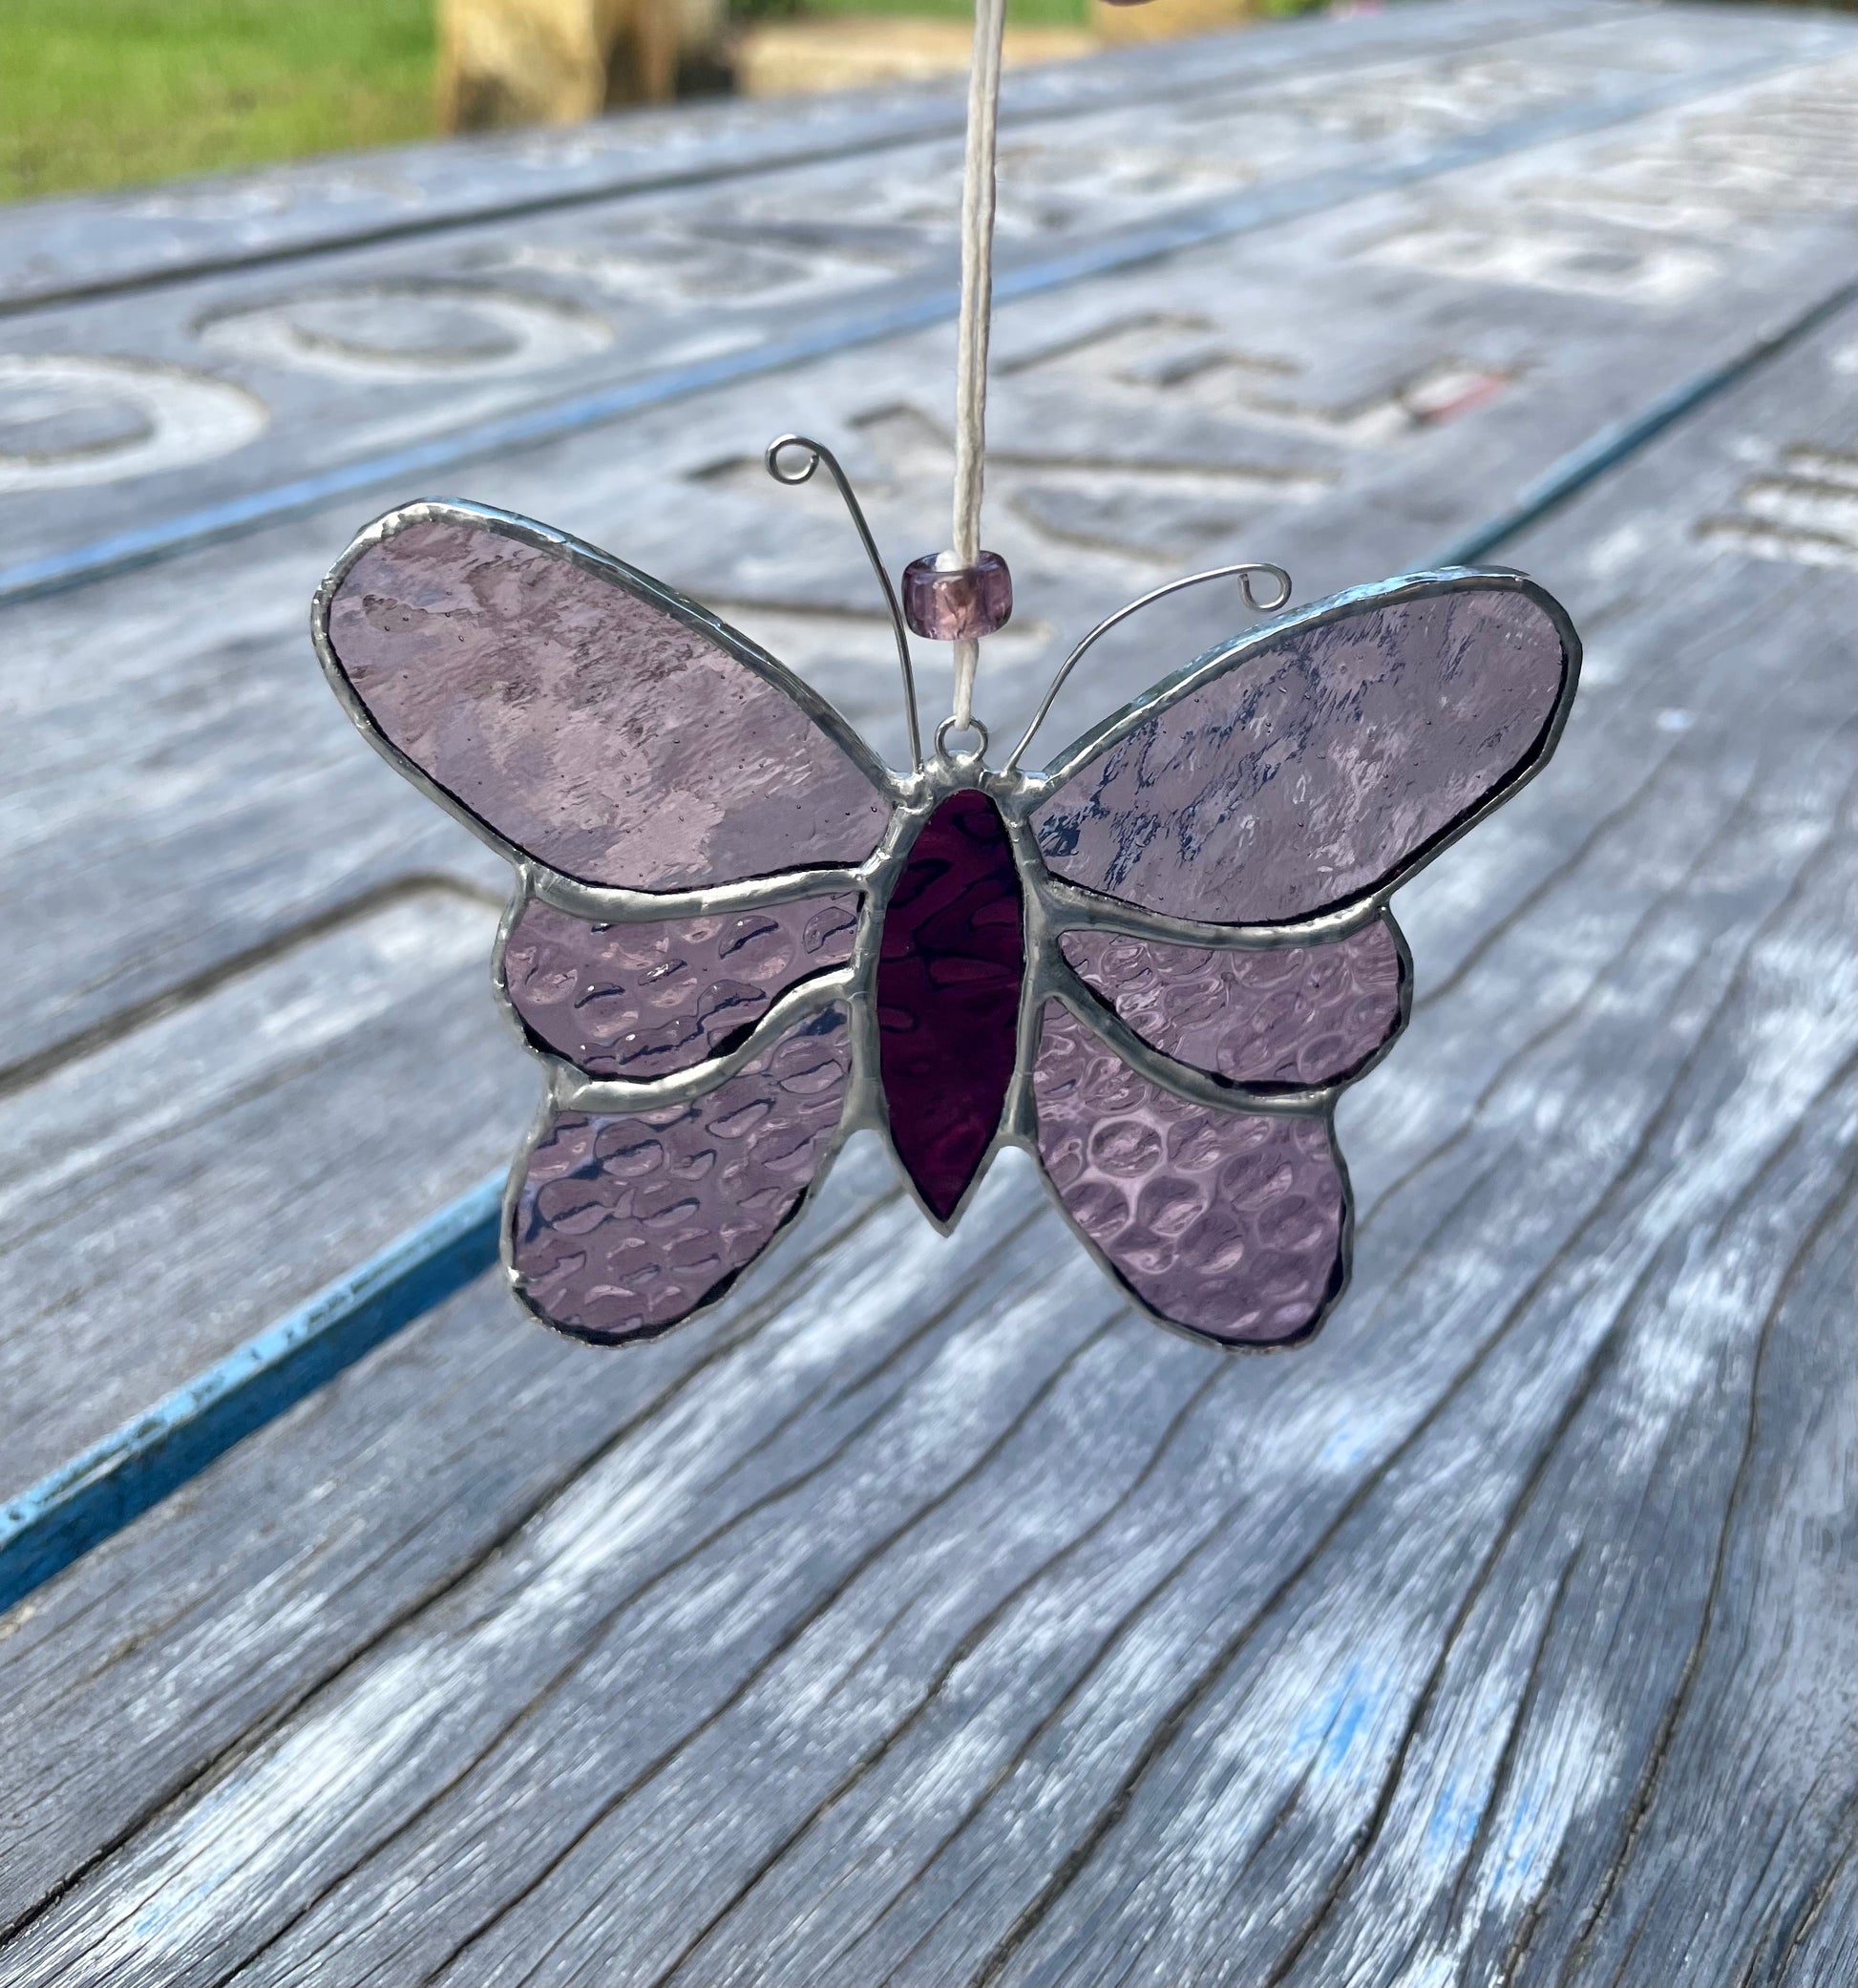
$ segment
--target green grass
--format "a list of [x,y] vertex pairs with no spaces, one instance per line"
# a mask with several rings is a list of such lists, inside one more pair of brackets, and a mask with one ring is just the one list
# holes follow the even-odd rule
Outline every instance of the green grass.
[[[434,0],[0,0],[0,201],[124,185],[414,139],[433,133]],[[971,0],[737,0],[741,14],[799,12],[972,17]],[[1087,0],[1009,0],[1009,19],[1025,24],[1073,24],[1086,19]]]
[[[0,0],[0,201],[121,185],[404,141],[433,133],[434,0]],[[890,14],[971,19],[973,0],[734,0],[739,14]],[[1077,25],[1087,17],[1087,0],[1009,0],[1008,18],[1023,25]],[[1303,5],[1305,0],[1266,0],[1274,10]]]
[[126,184],[414,138],[433,132],[433,0],[0,0],[0,200]]

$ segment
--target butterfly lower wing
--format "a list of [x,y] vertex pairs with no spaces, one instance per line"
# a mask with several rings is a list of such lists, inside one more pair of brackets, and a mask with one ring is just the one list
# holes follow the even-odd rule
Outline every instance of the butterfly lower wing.
[[1060,934],[1059,952],[1088,994],[1143,1042],[1165,1056],[1235,1086],[1277,1093],[1353,1082],[1378,1061],[1404,1027],[1410,1009],[1411,962],[1391,915],[1383,913],[1367,924],[1341,937],[1305,943],[1253,947],[1183,944],[1103,929],[1075,929]]
[[590,922],[533,897],[517,901],[498,944],[495,976],[511,1012],[555,1070],[550,1102],[514,1174],[506,1216],[505,1258],[519,1299],[547,1324],[602,1344],[652,1338],[719,1300],[799,1210],[835,1147],[847,1102],[854,1055],[845,1004],[859,914],[858,893],[829,892],[766,906],[676,919]]
[[1031,1077],[1036,1150],[1050,1187],[1080,1234],[1114,1277],[1159,1321],[1225,1345],[1261,1347],[1293,1343],[1313,1334],[1340,1297],[1347,1280],[1353,1231],[1349,1190],[1328,1112],[1264,1112],[1183,1095],[1135,1068],[1061,1001],[1047,998],[1040,1011]]
[[1225,646],[1117,715],[1062,754],[1028,815],[1045,867],[1061,881],[1171,920],[1268,927],[1341,915],[1384,897],[1539,769],[1553,750],[1577,683],[1580,646],[1565,611],[1524,575],[1501,571],[1461,571],[1410,578],[1355,590]]
[[1049,976],[1065,997],[1044,1003],[1031,1083],[1038,1153],[1055,1195],[1101,1259],[1155,1319],[1228,1346],[1268,1347],[1300,1343],[1318,1329],[1347,1284],[1352,1238],[1351,1196],[1333,1125],[1334,1093],[1376,1064],[1404,1027],[1410,1009],[1410,955],[1387,913],[1340,937],[1275,945],[1186,944],[1093,926],[1061,932],[1056,946],[1065,967]]
[[505,855],[531,857],[577,884],[659,892],[697,889],[791,871],[857,865],[878,845],[892,815],[883,769],[847,724],[779,664],[681,595],[592,547],[522,518],[476,506],[426,503],[391,514],[358,537],[322,586],[312,615],[319,655],[338,694],[375,747]]
[[745,1064],[694,1096],[610,1111],[579,1110],[550,1103],[517,1167],[506,1203],[504,1250],[518,1297],[544,1322],[574,1337],[604,1345],[651,1339],[717,1301],[799,1212],[835,1147],[844,1122],[854,1064],[846,1009],[834,1004],[800,1020]]

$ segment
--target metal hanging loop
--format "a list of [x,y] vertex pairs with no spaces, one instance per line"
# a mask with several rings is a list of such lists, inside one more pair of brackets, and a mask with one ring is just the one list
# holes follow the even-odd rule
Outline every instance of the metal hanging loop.
[[[964,724],[952,714],[938,725],[933,738],[938,757],[950,764],[962,759],[980,760],[983,758],[989,743],[989,730],[980,719],[970,716]],[[950,753],[946,740],[954,731],[971,731],[978,737],[978,743],[972,751]]]

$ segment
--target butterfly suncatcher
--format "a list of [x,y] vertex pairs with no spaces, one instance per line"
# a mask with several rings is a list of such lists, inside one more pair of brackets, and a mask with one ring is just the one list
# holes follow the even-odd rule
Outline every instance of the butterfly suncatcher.
[[[319,590],[313,634],[337,696],[376,749],[515,865],[517,892],[501,924],[493,980],[506,1010],[547,1070],[548,1095],[504,1201],[503,1258],[521,1301],[559,1331],[602,1344],[650,1339],[714,1303],[803,1210],[842,1142],[859,1128],[886,1136],[927,1218],[946,1232],[1004,1143],[1031,1153],[1071,1228],[1150,1318],[1228,1347],[1283,1347],[1310,1337],[1344,1288],[1352,1245],[1351,1190],[1334,1134],[1341,1089],[1372,1069],[1405,1026],[1411,958],[1387,904],[1397,887],[1526,782],[1552,754],[1573,698],[1580,644],[1561,605],[1522,573],[1450,568],[1361,587],[1275,617],[1166,679],[1060,752],[1042,772],[1018,764],[1056,690],[1000,769],[975,750],[950,750],[951,719],[904,773],[889,770],[832,706],[749,639],[699,604],[596,548],[512,514],[463,503],[418,503],[363,530]],[[837,463],[816,443],[783,437],[768,464],[798,481],[823,459],[845,496],[896,619],[914,748],[914,685],[896,598]],[[1070,652],[1058,684],[1096,638],[1159,591],[1099,624]],[[779,449],[812,452],[798,476],[777,469]],[[1256,604],[1252,580],[1275,567],[1230,566]]]

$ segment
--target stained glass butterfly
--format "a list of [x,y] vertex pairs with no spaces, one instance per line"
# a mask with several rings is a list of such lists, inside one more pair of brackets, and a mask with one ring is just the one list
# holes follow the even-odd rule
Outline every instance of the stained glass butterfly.
[[1228,641],[1084,735],[1036,775],[939,744],[912,772],[891,772],[836,710],[760,647],[679,593],[568,535],[487,507],[432,501],[392,511],[359,535],[319,590],[312,621],[320,660],[354,722],[393,765],[515,864],[517,884],[493,957],[498,997],[548,1072],[547,1102],[514,1168],[504,1214],[504,1260],[519,1299],[551,1327],[600,1344],[650,1339],[716,1301],[802,1210],[851,1131],[883,1131],[926,1216],[952,1228],[1003,1142],[1026,1148],[1084,1244],[1151,1318],[1226,1346],[1280,1346],[1311,1336],[1342,1294],[1352,1247],[1351,1195],[1333,1128],[1335,1099],[1386,1052],[1410,1010],[1410,955],[1386,905],[1393,891],[1539,769],[1555,746],[1577,682],[1579,643],[1562,607],[1512,570],[1440,570],[1357,588]]

